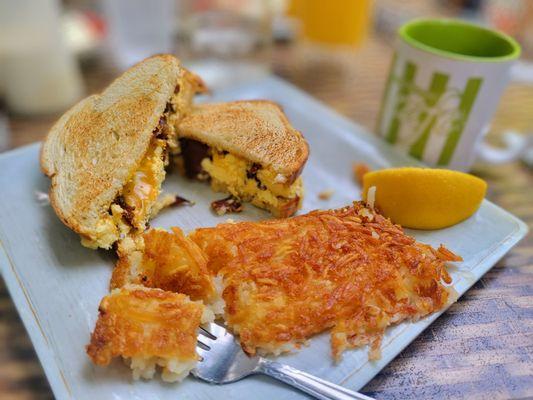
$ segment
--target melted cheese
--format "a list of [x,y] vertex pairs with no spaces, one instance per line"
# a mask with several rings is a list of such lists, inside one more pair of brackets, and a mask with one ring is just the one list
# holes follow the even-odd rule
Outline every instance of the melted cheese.
[[151,209],[159,194],[162,182],[165,176],[163,151],[165,147],[165,140],[154,139],[138,169],[130,180],[124,187],[122,194],[126,205],[132,208],[133,218],[132,223],[133,227],[140,230],[144,230],[146,222],[150,215]]

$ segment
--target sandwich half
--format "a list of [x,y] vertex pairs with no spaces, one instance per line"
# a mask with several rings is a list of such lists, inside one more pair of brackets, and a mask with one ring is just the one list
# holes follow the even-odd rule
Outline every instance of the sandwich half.
[[55,212],[66,225],[81,235],[83,244],[92,248],[109,248],[120,238],[143,231],[159,194],[170,150],[177,148],[177,139],[175,127],[189,110],[195,93],[206,90],[200,78],[183,68],[175,57],[168,55],[157,55],[144,60],[131,68],[113,82],[100,94],[91,96],[81,101],[63,115],[51,129],[43,145],[41,153],[41,167],[44,173],[51,178],[50,200]]
[[300,176],[309,154],[308,146],[302,134],[292,127],[280,106],[274,102],[261,100],[197,105],[178,125],[179,146],[175,152],[177,166],[187,177],[203,180],[210,180],[212,188],[216,191],[229,193],[239,200],[251,202],[255,206],[269,210],[275,217],[286,217],[295,213],[301,206],[303,195],[302,181]]

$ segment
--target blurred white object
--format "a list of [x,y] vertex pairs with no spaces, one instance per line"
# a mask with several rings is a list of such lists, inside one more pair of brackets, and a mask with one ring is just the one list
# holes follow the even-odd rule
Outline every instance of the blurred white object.
[[210,90],[215,91],[253,81],[257,81],[271,74],[268,66],[259,63],[237,60],[239,61],[230,61],[232,60],[223,61],[214,59],[186,63],[187,68],[199,75]]
[[511,131],[505,131],[502,136],[502,140],[505,146],[504,148],[500,148],[494,147],[484,142],[481,143],[478,155],[478,158],[483,161],[492,164],[501,164],[511,162],[522,158],[533,145],[533,135],[522,134]]
[[511,81],[517,83],[529,84],[529,85],[533,84],[533,63],[529,61],[520,60],[511,68]]
[[175,7],[175,0],[102,0],[104,13],[106,18],[108,29],[108,37],[110,49],[119,67],[124,69],[145,58],[158,53],[168,53],[173,51],[176,12]]
[[62,30],[68,47],[72,53],[81,58],[89,57],[96,53],[104,39],[105,33],[103,18],[96,14],[89,12],[84,12],[77,10],[69,10],[62,17]]
[[259,43],[261,37],[260,32],[260,27],[255,19],[249,16],[240,14],[236,12],[228,10],[208,10],[208,11],[196,13],[190,19],[191,28],[190,33],[190,43],[192,50],[196,53],[205,53],[218,57],[228,57],[244,56],[253,51]]
[[207,0],[203,2],[192,0],[185,0],[180,3],[180,23],[179,30],[183,39],[184,48],[180,48],[180,53],[186,61],[186,65],[201,76],[212,90],[218,90],[233,85],[261,78],[268,74],[270,69],[272,30],[272,17],[280,5],[276,6],[276,1],[250,0],[237,1],[229,0]]
[[82,79],[75,60],[65,44],[60,28],[60,6],[58,0],[1,0],[0,5],[0,36],[1,78],[7,106],[13,112],[23,114],[39,114],[63,111],[80,98],[83,93]]

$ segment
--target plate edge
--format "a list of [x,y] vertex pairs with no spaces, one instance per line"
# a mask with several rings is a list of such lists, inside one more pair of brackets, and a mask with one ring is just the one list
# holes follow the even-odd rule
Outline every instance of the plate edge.
[[[416,334],[403,345],[398,346],[397,351],[393,351],[390,356],[382,364],[381,359],[376,362],[381,365],[378,367],[374,367],[372,371],[363,380],[364,384],[356,385],[350,388],[357,390],[361,390],[366,385],[415,340],[423,332],[451,307],[454,304],[476,283],[490,270],[521,240],[525,237],[529,230],[527,226],[524,222],[513,215],[490,202],[492,206],[504,211],[514,219],[517,224],[517,229],[502,240],[500,241],[496,250],[489,254],[476,265],[473,270],[479,269],[479,277],[465,286],[457,300],[438,312],[427,316],[424,320],[424,324],[415,328]],[[342,384],[348,384],[351,376],[367,366],[370,361],[368,361],[357,370],[343,378]],[[407,328],[396,336],[402,336]]]
[[23,323],[25,329],[30,339],[37,356],[56,399],[62,400],[71,398],[71,392],[67,382],[59,367],[52,350],[49,346],[47,339],[44,333],[40,328],[37,316],[34,314],[31,300],[25,292],[22,284],[15,270],[15,268],[0,238],[0,272],[5,282],[8,292]]

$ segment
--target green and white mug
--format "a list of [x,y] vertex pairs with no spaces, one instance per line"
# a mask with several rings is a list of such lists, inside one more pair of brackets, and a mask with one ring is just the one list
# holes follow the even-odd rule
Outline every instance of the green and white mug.
[[429,165],[460,170],[468,170],[474,161],[509,76],[510,67],[520,54],[520,47],[517,42],[507,35],[476,25],[456,20],[436,19],[421,19],[406,23],[399,29],[396,47],[383,99],[377,127],[378,132],[383,138],[394,146]]

